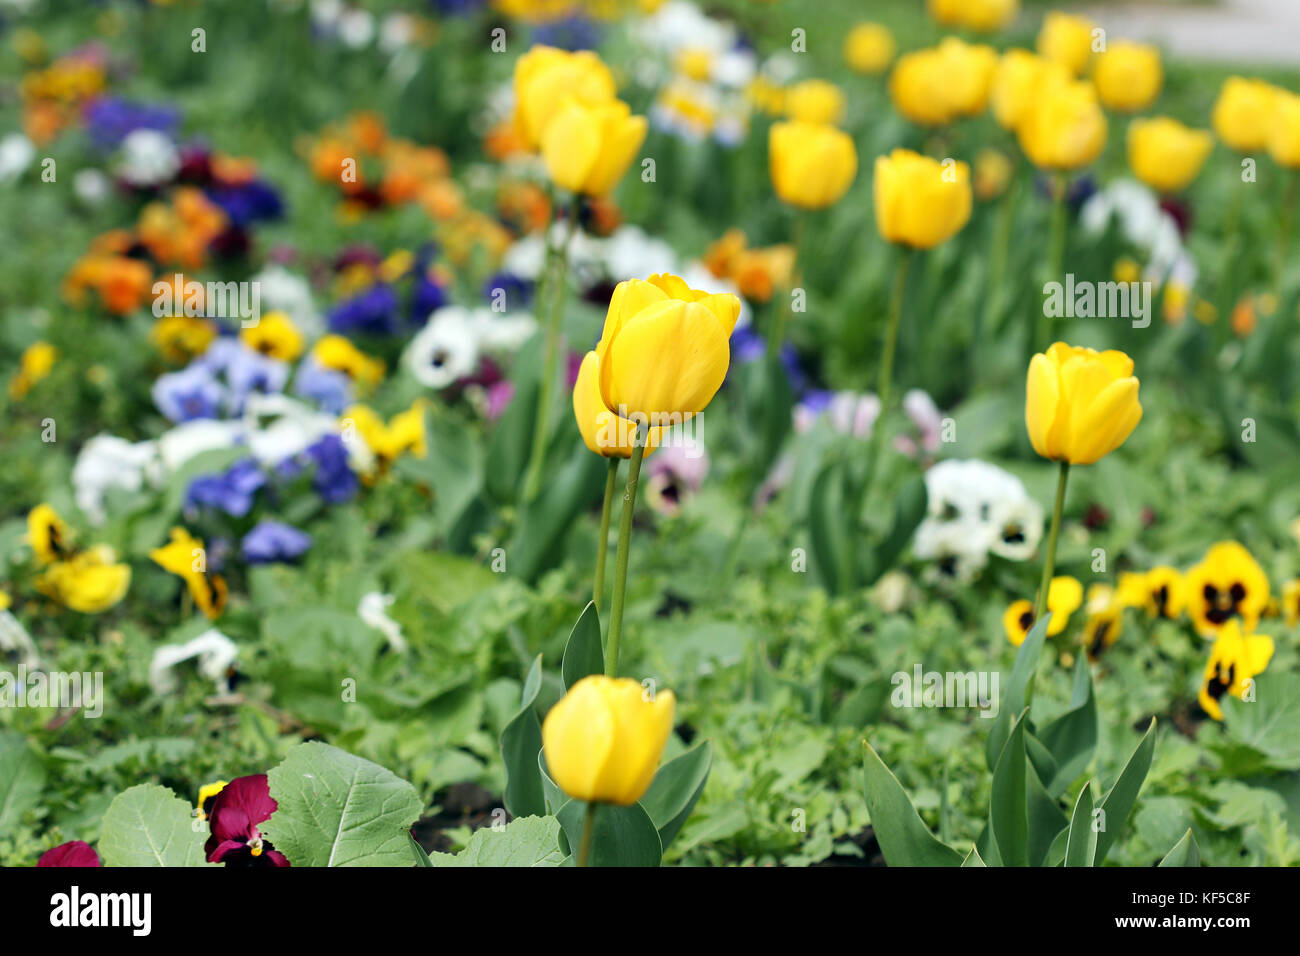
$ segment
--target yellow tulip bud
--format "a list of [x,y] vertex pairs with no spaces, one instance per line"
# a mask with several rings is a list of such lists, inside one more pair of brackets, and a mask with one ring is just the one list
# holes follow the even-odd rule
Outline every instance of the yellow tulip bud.
[[966,28],[982,32],[989,32],[1001,29],[1017,16],[1019,9],[1019,0],[929,0],[928,7],[931,16],[941,25]]
[[831,126],[798,122],[778,122],[771,127],[769,137],[769,160],[773,184],[778,197],[786,203],[805,209],[818,209],[827,207],[840,199],[852,183],[857,171],[857,154],[852,138],[842,131]]
[[1045,352],[1034,356],[1027,372],[1026,425],[1034,450],[1043,457],[1076,465],[1092,464],[1121,445],[1132,432],[1142,417],[1142,408],[1138,399],[1139,381],[1133,374],[1133,360],[1117,349],[1102,352],[1057,342]]
[[1128,154],[1130,167],[1140,180],[1158,191],[1170,193],[1183,189],[1195,179],[1213,147],[1213,138],[1209,131],[1190,129],[1167,116],[1148,119],[1137,119],[1130,124],[1128,132]]
[[725,378],[729,363],[729,340],[740,311],[740,300],[731,293],[713,294],[689,288],[681,278],[667,274],[651,276],[648,280],[626,280],[615,287],[597,350],[600,391],[606,408],[627,419],[665,426],[689,419],[708,405]]
[[899,58],[890,77],[889,91],[892,102],[901,115],[913,123],[924,126],[939,126],[952,122],[957,116],[954,100],[946,73],[947,61],[937,48],[927,48],[908,53]]
[[1023,114],[1017,131],[1020,144],[1029,159],[1041,169],[1068,170],[1084,166],[1095,160],[1104,149],[1108,133],[1107,120],[1098,102],[1094,87],[1086,81],[1074,81],[1061,84],[1047,84],[1031,100]]
[[647,125],[645,117],[630,115],[629,107],[620,100],[611,100],[592,105],[571,98],[549,121],[542,138],[542,154],[551,180],[563,188],[593,196],[603,196],[612,191],[627,169],[645,138]]
[[793,85],[787,90],[784,104],[787,115],[794,121],[817,124],[837,124],[843,120],[846,109],[844,93],[835,85],[825,80],[809,79]]
[[1002,56],[992,76],[990,87],[990,104],[993,115],[998,124],[1009,131],[1016,129],[1034,97],[1047,86],[1066,83],[1071,78],[1068,69],[1058,62],[1046,59],[1025,49],[1011,49]]
[[1300,97],[1287,91],[1278,90],[1275,99],[1275,111],[1272,130],[1268,143],[1268,148],[1273,159],[1281,165],[1295,169],[1300,169]]
[[612,74],[596,54],[590,51],[570,52],[546,46],[534,46],[516,62],[513,84],[515,97],[515,127],[522,140],[532,149],[539,148],[547,123],[570,97],[590,106],[614,98],[616,87]]
[[896,149],[890,155],[878,157],[875,164],[874,195],[875,214],[879,232],[886,240],[920,249],[930,249],[946,241],[962,229],[970,218],[972,207],[971,176],[969,167],[965,162],[939,161],[907,150]]
[[854,26],[847,35],[844,46],[844,57],[850,69],[862,74],[875,75],[883,73],[892,61],[896,53],[896,40],[888,28],[878,23],[864,22]]
[[631,805],[644,796],[652,783],[674,722],[675,698],[671,691],[663,690],[646,699],[648,692],[636,680],[592,675],[578,681],[546,715],[541,731],[547,768],[552,779],[566,794],[576,800]]
[[1038,51],[1043,57],[1061,62],[1076,76],[1081,75],[1085,70],[1092,52],[1093,34],[1094,27],[1091,21],[1083,17],[1053,11],[1046,14],[1037,41]]
[[1268,145],[1272,127],[1276,114],[1277,88],[1261,80],[1233,76],[1225,80],[1213,109],[1212,124],[1216,133],[1225,144],[1240,152],[1249,152],[1264,148]]
[[1123,112],[1137,112],[1150,106],[1160,93],[1163,79],[1160,51],[1154,46],[1121,40],[1113,43],[1096,60],[1093,76],[1101,102],[1108,109]]
[[[599,358],[594,350],[584,356],[572,394],[575,418],[584,442],[591,451],[605,457],[631,458],[636,435],[636,425],[608,410],[601,395],[599,380]],[[652,427],[648,431],[645,455],[649,456],[658,443],[660,429]]]

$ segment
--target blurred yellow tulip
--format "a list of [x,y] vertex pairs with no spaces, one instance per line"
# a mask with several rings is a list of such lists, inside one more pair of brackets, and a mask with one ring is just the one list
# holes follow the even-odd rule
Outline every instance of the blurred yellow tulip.
[[1287,91],[1279,90],[1275,98],[1275,110],[1272,129],[1268,142],[1269,153],[1280,165],[1295,169],[1300,169],[1300,97]]
[[769,162],[774,189],[782,201],[807,210],[824,208],[839,200],[851,185],[857,172],[857,153],[852,138],[842,131],[832,126],[789,121],[772,124],[769,136]]
[[941,25],[965,28],[981,32],[997,31],[1007,25],[1019,14],[1019,0],[929,0],[928,7],[931,16]]
[[865,22],[854,26],[846,37],[844,47],[844,58],[850,69],[860,74],[875,75],[883,73],[892,61],[896,53],[896,41],[891,31],[879,23]]
[[[589,351],[582,361],[572,396],[575,418],[584,442],[591,451],[604,457],[631,458],[637,431],[635,424],[617,416],[606,407],[600,391],[599,370],[599,359],[595,351]],[[660,429],[651,427],[644,442],[646,448],[645,455],[649,456],[658,443]]]
[[1058,342],[1031,360],[1027,378],[1026,423],[1029,436],[1036,452],[1046,458],[1075,465],[1092,464],[1118,447],[1128,438],[1142,417],[1142,408],[1138,399],[1139,381],[1133,374],[1133,360],[1117,349],[1102,352]]
[[671,691],[659,691],[652,696],[637,680],[591,675],[577,682],[546,715],[542,728],[543,746],[549,777],[569,796],[579,801],[632,805],[645,795],[654,778],[673,725],[675,698]]
[[1093,23],[1084,17],[1053,11],[1045,16],[1037,41],[1038,52],[1045,57],[1062,63],[1076,76],[1081,75],[1087,67],[1093,48]]
[[628,105],[617,99],[590,105],[571,98],[551,118],[542,136],[542,154],[551,180],[562,188],[592,196],[603,196],[611,192],[626,171],[645,138],[647,126],[645,117],[631,115]]
[[1150,106],[1159,95],[1164,80],[1160,52],[1155,46],[1120,40],[1111,44],[1095,61],[1093,77],[1102,104],[1108,109],[1121,112],[1137,112]]
[[937,48],[926,48],[907,53],[899,58],[890,76],[889,91],[892,102],[901,115],[913,123],[924,126],[939,126],[952,122],[957,115],[946,72],[948,65]]
[[1092,84],[1085,81],[1073,81],[1060,84],[1047,84],[1032,98],[1023,114],[1017,131],[1020,144],[1029,159],[1040,168],[1054,170],[1076,169],[1094,161],[1104,149],[1108,133],[1107,122]]
[[532,48],[516,62],[513,81],[515,100],[515,129],[531,150],[540,147],[545,128],[557,110],[571,97],[589,106],[615,98],[616,86],[611,72],[595,53],[588,51],[571,52],[540,45]]
[[1016,130],[1029,105],[1037,94],[1049,85],[1066,83],[1071,79],[1068,69],[1058,62],[1046,59],[1030,51],[1022,49],[1010,49],[1001,57],[992,75],[990,86],[990,107],[995,120],[1006,130]]
[[937,47],[942,61],[950,101],[957,116],[962,117],[977,116],[986,109],[992,77],[999,60],[996,50],[990,46],[982,44],[968,44],[955,37],[946,37]]
[[689,418],[707,406],[724,380],[730,362],[729,341],[740,311],[740,300],[731,293],[713,294],[690,288],[677,276],[665,274],[620,282],[614,291],[597,349],[600,390],[606,408],[629,420],[646,421],[650,426],[674,424]]
[[1191,183],[1200,172],[1214,144],[1213,136],[1206,130],[1191,129],[1169,117],[1157,117],[1148,119],[1136,119],[1130,124],[1128,132],[1128,153],[1129,163],[1135,175],[1143,182],[1154,189],[1167,193],[1177,192]]
[[821,79],[807,79],[788,88],[785,99],[785,110],[790,119],[799,122],[818,124],[837,124],[843,120],[846,110],[844,93],[834,84]]
[[972,193],[970,169],[966,163],[948,160],[943,162],[903,149],[896,149],[890,155],[877,157],[874,173],[874,204],[878,230],[886,240],[920,249],[930,249],[948,240],[966,225],[972,211]]
[[1228,146],[1240,152],[1251,152],[1268,146],[1272,126],[1276,113],[1277,88],[1261,80],[1233,76],[1225,80],[1213,109],[1212,124],[1217,135]]

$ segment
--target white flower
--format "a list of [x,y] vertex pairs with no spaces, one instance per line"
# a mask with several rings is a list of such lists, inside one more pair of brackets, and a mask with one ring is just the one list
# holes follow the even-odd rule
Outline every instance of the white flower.
[[1085,232],[1094,236],[1103,233],[1113,218],[1117,218],[1124,238],[1148,254],[1145,278],[1157,284],[1163,283],[1180,261],[1187,260],[1181,267],[1185,275],[1190,259],[1183,245],[1177,222],[1161,208],[1156,194],[1145,186],[1132,180],[1122,179],[1093,194],[1085,203],[1080,213],[1080,222]]
[[151,186],[169,181],[175,176],[181,165],[181,158],[177,148],[168,135],[157,130],[143,128],[130,131],[123,140],[115,168],[116,173],[130,184],[137,186]]
[[720,54],[736,46],[737,32],[733,24],[709,18],[697,5],[686,0],[671,0],[633,27],[635,38],[642,44],[669,55],[688,49]]
[[480,349],[490,353],[513,353],[536,332],[537,323],[533,316],[526,313],[500,314],[486,308],[475,309],[472,317],[475,335]]
[[932,565],[928,573],[931,578],[946,582],[969,583],[987,563],[988,549],[988,535],[986,527],[970,521],[959,520],[946,522],[926,521],[918,528],[914,543],[914,553],[919,558],[931,560]]
[[245,439],[254,456],[261,464],[272,467],[289,458],[295,457],[326,434],[335,433],[338,429],[337,419],[306,404],[282,394],[251,393],[245,405]]
[[73,178],[73,189],[76,196],[84,203],[90,206],[98,206],[103,204],[109,197],[111,190],[111,181],[101,170],[93,168],[87,168],[78,171]]
[[158,441],[163,468],[167,472],[174,472],[191,459],[198,455],[208,451],[233,447],[241,443],[244,437],[245,427],[242,421],[219,421],[211,419],[198,419],[178,425],[161,435]]
[[609,275],[616,278],[641,277],[662,273],[675,273],[678,260],[676,254],[670,245],[662,240],[648,235],[645,231],[634,225],[621,225],[603,243],[603,260]]
[[341,43],[351,49],[359,49],[368,45],[374,37],[375,32],[374,16],[367,11],[356,7],[352,7],[347,9],[339,19],[337,25],[338,33]]
[[479,358],[479,340],[474,316],[468,308],[453,305],[436,310],[422,330],[413,337],[403,354],[402,361],[417,381],[428,388],[442,389],[475,372]]
[[393,650],[402,653],[406,651],[407,647],[400,625],[386,614],[386,609],[396,601],[394,596],[377,592],[369,592],[363,596],[358,606],[357,613],[360,619],[367,625],[380,631],[388,641]]
[[973,459],[943,461],[928,469],[925,475],[928,500],[927,516],[917,531],[914,552],[918,558],[954,562],[950,570],[940,569],[941,574],[955,574],[958,578],[984,567],[989,552],[1011,560],[1026,560],[1035,553],[1042,534],[1044,513],[1040,505],[1028,495],[1022,482],[1013,475],[989,463]]
[[540,277],[546,261],[546,241],[539,235],[528,235],[513,243],[505,252],[502,262],[502,269],[507,273],[526,280],[535,281]]
[[411,15],[401,12],[393,12],[385,15],[381,22],[378,45],[383,52],[390,54],[396,53],[411,43],[415,35],[415,21]]
[[144,485],[147,478],[158,474],[158,444],[152,441],[134,443],[110,434],[101,434],[90,439],[83,447],[78,455],[72,474],[76,503],[93,525],[101,525],[106,517],[103,505],[110,489],[122,489],[128,492],[138,492]]
[[155,650],[149,668],[149,683],[155,693],[161,695],[174,692],[180,683],[175,672],[177,665],[194,658],[198,658],[197,670],[200,675],[214,683],[217,693],[227,693],[229,689],[229,670],[237,658],[238,649],[234,642],[216,629],[211,629],[186,643],[161,646]]
[[257,283],[262,311],[283,311],[290,317],[296,327],[309,339],[314,340],[324,333],[324,322],[316,307],[310,284],[307,279],[279,265],[270,265],[254,276],[252,281]]
[[0,184],[7,184],[18,179],[36,157],[36,149],[31,140],[21,133],[11,133],[0,140]]
[[1031,559],[1035,553],[1042,534],[1045,511],[1037,501],[1028,496],[1018,500],[1002,499],[991,506],[990,522],[995,532],[990,547],[991,552],[1007,559],[1021,561]]

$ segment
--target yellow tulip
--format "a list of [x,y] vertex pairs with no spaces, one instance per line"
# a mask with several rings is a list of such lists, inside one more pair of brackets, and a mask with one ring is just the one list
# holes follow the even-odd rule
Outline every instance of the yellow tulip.
[[51,505],[43,503],[33,508],[29,513],[27,519],[27,541],[34,553],[37,563],[42,565],[66,558],[71,554],[71,545],[75,535]]
[[1243,635],[1235,619],[1225,626],[1216,639],[1206,666],[1198,700],[1204,710],[1215,720],[1223,720],[1222,710],[1219,702],[1225,693],[1242,699],[1250,682],[1266,669],[1274,651],[1274,641],[1270,636],[1251,634]]
[[965,28],[982,32],[989,32],[1001,29],[1011,22],[1019,12],[1019,0],[929,0],[928,7],[931,16],[941,25]]
[[965,162],[939,161],[907,150],[896,149],[890,155],[878,157],[875,165],[874,194],[875,214],[879,232],[888,241],[921,249],[930,249],[948,240],[966,225],[973,209],[970,168]]
[[600,391],[606,407],[624,418],[665,426],[689,419],[708,405],[725,378],[729,363],[729,339],[740,312],[740,300],[731,293],[713,294],[691,289],[679,277],[665,274],[620,282],[613,293],[597,349]]
[[1138,399],[1139,381],[1133,374],[1133,360],[1124,353],[1115,349],[1102,352],[1057,342],[1045,352],[1034,356],[1029,367],[1027,380],[1026,423],[1029,436],[1036,452],[1043,457],[1076,465],[1092,464],[1118,447],[1128,438],[1142,417],[1142,408]]
[[248,348],[272,358],[291,363],[302,353],[304,342],[302,334],[287,314],[281,311],[271,311],[261,316],[255,324],[241,329],[239,338]]
[[[573,390],[572,400],[575,418],[584,442],[591,451],[605,457],[631,458],[636,434],[635,424],[620,418],[606,407],[600,391],[599,358],[594,350],[584,356]],[[658,443],[660,429],[651,427],[645,443],[645,456],[649,455]]]
[[1165,193],[1177,192],[1191,183],[1200,172],[1215,143],[1210,131],[1190,129],[1167,116],[1148,119],[1136,119],[1130,125],[1128,132],[1128,152],[1129,164],[1137,177],[1152,188]]
[[900,57],[894,67],[889,80],[889,93],[895,108],[910,122],[923,126],[940,126],[951,122],[958,117],[947,74],[948,62],[937,48],[926,48],[907,53]]
[[1092,75],[1102,104],[1108,109],[1123,112],[1136,112],[1150,106],[1160,93],[1163,77],[1160,53],[1156,47],[1119,39],[1097,58]]
[[774,189],[781,200],[797,207],[808,209],[822,209],[839,200],[852,184],[857,172],[857,154],[852,138],[842,131],[830,126],[797,122],[777,122],[771,127],[769,137],[769,162]]
[[1055,170],[1071,170],[1087,165],[1096,159],[1104,149],[1108,133],[1106,117],[1099,104],[1094,86],[1086,81],[1073,81],[1060,84],[1047,84],[1031,100],[1023,114],[1017,131],[1021,147],[1032,162],[1040,168]]
[[1275,161],[1281,165],[1295,169],[1300,169],[1300,97],[1287,91],[1278,90],[1275,100],[1275,111],[1272,130],[1268,143],[1269,152]]
[[987,105],[992,77],[997,67],[999,58],[995,48],[981,44],[968,44],[955,37],[947,37],[938,45],[938,52],[943,64],[947,94],[954,112],[959,117],[976,116],[983,112]]
[[786,90],[785,107],[787,115],[796,122],[819,124],[837,124],[843,120],[846,110],[844,93],[834,84],[821,79],[808,79],[793,85]]
[[1250,152],[1267,147],[1276,114],[1277,88],[1261,80],[1233,76],[1225,80],[1213,109],[1212,124],[1217,135],[1228,146],[1240,152]]
[[82,613],[100,613],[120,602],[128,590],[132,572],[128,565],[117,563],[114,550],[103,544],[78,553],[67,560],[54,563],[38,577],[35,583],[37,590],[72,610]]
[[552,181],[563,188],[591,196],[604,196],[613,190],[626,171],[645,138],[648,123],[644,117],[631,115],[628,105],[616,99],[589,105],[571,98],[550,120],[542,136],[541,146],[543,158]]
[[994,71],[990,85],[990,105],[995,120],[1005,129],[1015,131],[1034,97],[1046,86],[1068,82],[1070,78],[1069,70],[1058,62],[1046,59],[1030,51],[1022,49],[1010,49],[1003,55]]
[[590,51],[570,52],[546,46],[534,46],[516,62],[513,83],[515,98],[515,126],[518,133],[531,150],[539,148],[547,125],[556,112],[572,97],[587,106],[614,99],[616,87],[612,74],[596,54]]
[[1054,11],[1047,14],[1037,39],[1038,52],[1044,57],[1061,62],[1076,76],[1081,75],[1087,67],[1092,51],[1094,25],[1084,17]]
[[646,699],[647,692],[637,680],[592,675],[578,681],[546,715],[542,729],[544,754],[551,779],[569,796],[580,801],[632,805],[644,796],[652,783],[673,725],[675,698],[671,691],[663,690]]
[[891,31],[879,23],[865,22],[854,26],[846,37],[844,47],[844,57],[850,69],[862,74],[875,75],[883,73],[892,61],[896,53],[896,41]]

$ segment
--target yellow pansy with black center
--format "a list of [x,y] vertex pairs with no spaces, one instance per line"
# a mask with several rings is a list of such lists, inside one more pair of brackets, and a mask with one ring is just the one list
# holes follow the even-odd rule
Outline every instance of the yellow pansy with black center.
[[1086,617],[1082,638],[1082,643],[1089,660],[1096,660],[1107,649],[1115,643],[1121,634],[1123,622],[1123,606],[1114,587],[1107,584],[1098,583],[1089,586],[1085,607]]
[[370,472],[384,473],[390,465],[403,455],[409,454],[422,459],[427,453],[425,418],[428,401],[417,398],[408,409],[393,416],[387,423],[369,406],[355,405],[346,410],[341,421],[343,428],[352,428],[375,458],[375,467]]
[[128,565],[117,562],[116,552],[108,545],[97,545],[51,564],[35,581],[36,589],[71,610],[86,614],[99,613],[119,603],[128,591],[132,572]]
[[244,345],[254,351],[274,359],[291,363],[302,353],[304,346],[304,337],[287,314],[281,311],[272,311],[263,315],[252,325],[241,329],[240,338]]
[[[1047,609],[1052,615],[1047,630],[1047,636],[1054,636],[1064,631],[1073,612],[1079,608],[1083,600],[1083,588],[1078,580],[1069,576],[1057,576],[1052,579],[1048,590]],[[1022,599],[1011,603],[1003,614],[1003,626],[1009,641],[1016,646],[1022,644],[1035,622],[1033,601]]]
[[1145,598],[1143,605],[1151,616],[1175,620],[1180,616],[1186,603],[1184,576],[1175,568],[1168,566],[1157,566],[1142,576]]
[[193,600],[204,615],[210,619],[216,619],[224,610],[228,594],[226,582],[222,576],[208,571],[206,565],[206,554],[202,540],[192,537],[184,528],[176,527],[171,530],[169,543],[150,551],[150,558],[166,570],[182,578]]
[[1225,541],[1212,546],[1201,562],[1187,572],[1185,580],[1186,609],[1195,627],[1202,636],[1213,636],[1230,621],[1239,620],[1243,632],[1253,632],[1269,601],[1270,584],[1263,570],[1247,549],[1237,542]]
[[1254,678],[1265,670],[1274,652],[1274,641],[1270,636],[1243,633],[1239,622],[1234,619],[1226,623],[1219,633],[1211,650],[1198,700],[1203,709],[1215,720],[1223,720],[1220,701],[1226,693],[1245,701],[1254,698],[1246,692],[1253,689]]
[[67,558],[72,552],[73,532],[51,505],[43,503],[38,505],[29,512],[27,519],[28,532],[27,541],[31,547],[38,564],[43,565]]

